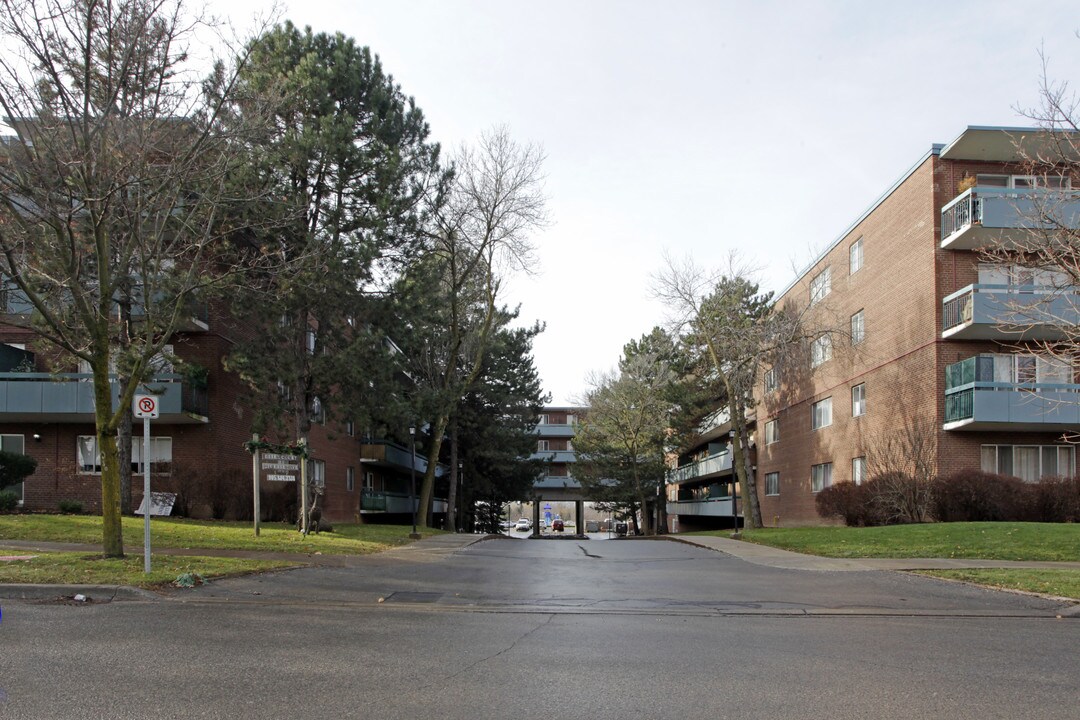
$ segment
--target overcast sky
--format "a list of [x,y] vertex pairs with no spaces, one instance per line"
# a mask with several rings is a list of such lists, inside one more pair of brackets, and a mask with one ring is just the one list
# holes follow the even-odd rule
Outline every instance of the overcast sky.
[[[587,372],[613,368],[625,343],[664,321],[664,312],[648,293],[664,251],[714,268],[734,249],[757,268],[763,289],[780,290],[934,144],[950,142],[968,125],[1027,125],[1017,108],[1037,105],[1043,47],[1054,79],[1080,82],[1080,5],[1074,0],[881,3],[795,0],[788,2],[519,0],[289,0],[282,16],[318,31],[341,31],[377,52],[388,71],[425,112],[436,140],[451,148],[503,123],[517,141],[541,144],[546,152],[547,191],[553,224],[534,238],[542,261],[535,277],[513,277],[510,301],[521,303],[524,321],[543,320],[548,327],[535,343],[536,364],[555,404],[569,403],[584,392]],[[213,9],[242,24],[265,2],[210,0]]]

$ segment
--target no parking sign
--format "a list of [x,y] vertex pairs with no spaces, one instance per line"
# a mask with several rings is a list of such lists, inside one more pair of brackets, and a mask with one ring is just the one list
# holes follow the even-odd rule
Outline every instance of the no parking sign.
[[157,397],[152,395],[134,395],[134,401],[133,414],[135,418],[140,418],[157,419],[159,416],[159,407]]

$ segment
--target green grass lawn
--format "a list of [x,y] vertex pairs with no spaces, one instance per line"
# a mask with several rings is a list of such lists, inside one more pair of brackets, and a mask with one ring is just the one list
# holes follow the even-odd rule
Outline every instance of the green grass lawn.
[[[843,558],[952,558],[1049,561],[1080,561],[1080,524],[1002,522],[998,523],[938,523],[865,528],[839,527],[773,528],[744,531],[743,538],[752,542],[814,555]],[[700,534],[727,535],[731,531],[714,531]]]
[[[214,521],[173,518],[151,518],[151,546],[159,548],[192,548],[269,551],[276,552],[340,554],[368,554],[411,542],[408,537],[412,526],[358,524],[335,524],[333,533],[301,535],[294,527],[276,523],[262,524],[260,537],[255,537],[251,522]],[[78,515],[17,514],[0,516],[0,540],[18,540],[102,544],[101,520],[100,516]],[[122,520],[125,547],[141,547],[143,536],[143,518],[125,516]],[[442,531],[422,530],[425,536]]]
[[18,550],[4,550],[0,547],[0,555],[35,555],[30,560],[0,560],[0,583],[88,584],[125,585],[149,588],[168,585],[184,573],[198,573],[207,579],[297,566],[298,562],[256,560],[210,557],[153,555],[150,574],[144,573],[144,560],[142,555],[130,555],[120,559],[70,552],[55,552],[41,553]]
[[974,583],[994,587],[1026,591],[1080,600],[1080,570],[1066,570],[990,569],[971,569],[967,570],[919,571],[919,574]]

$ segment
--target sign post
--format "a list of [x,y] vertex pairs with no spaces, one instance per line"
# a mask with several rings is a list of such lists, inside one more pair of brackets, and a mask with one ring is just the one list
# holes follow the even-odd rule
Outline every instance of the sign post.
[[260,534],[260,485],[259,481],[260,473],[260,451],[258,447],[259,438],[259,434],[253,434],[252,439],[254,448],[253,457],[253,481],[254,525],[254,533],[257,538]]
[[142,458],[144,473],[144,572],[148,575],[151,571],[151,545],[150,522],[151,493],[150,478],[150,420],[159,417],[158,397],[151,395],[134,395],[133,416],[143,420],[143,449]]

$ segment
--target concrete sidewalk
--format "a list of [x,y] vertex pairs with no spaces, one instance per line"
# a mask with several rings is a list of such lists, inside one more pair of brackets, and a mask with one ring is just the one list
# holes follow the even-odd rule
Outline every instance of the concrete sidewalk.
[[666,535],[661,538],[719,551],[758,565],[795,570],[840,571],[967,569],[1001,568],[1018,569],[1065,569],[1080,570],[1080,562],[1050,561],[1015,561],[948,558],[869,558],[851,559],[823,557],[794,552],[725,537],[705,536]]

